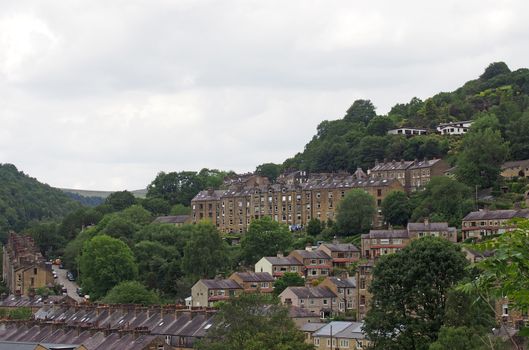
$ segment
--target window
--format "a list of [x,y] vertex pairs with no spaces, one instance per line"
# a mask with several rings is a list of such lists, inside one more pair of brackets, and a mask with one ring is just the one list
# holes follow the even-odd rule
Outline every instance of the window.
[[297,272],[297,267],[295,266],[291,266],[290,269],[291,272]]
[[366,300],[366,299],[365,295],[361,295],[360,298],[359,303],[361,306],[365,306]]
[[318,346],[320,345],[320,338],[314,338],[314,344]]
[[328,300],[327,299],[323,299],[323,305],[328,305]]
[[37,275],[38,271],[38,269],[36,268],[34,268],[34,274]]
[[339,342],[339,346],[341,347],[348,348],[349,346],[349,340],[347,339],[340,339]]
[[509,315],[509,311],[508,304],[503,304],[502,307],[502,316],[507,316]]

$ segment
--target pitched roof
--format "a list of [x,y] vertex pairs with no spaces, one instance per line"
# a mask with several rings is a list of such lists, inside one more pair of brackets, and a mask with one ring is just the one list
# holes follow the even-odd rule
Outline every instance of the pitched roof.
[[273,265],[290,265],[295,266],[293,265],[299,266],[303,266],[302,262],[301,262],[294,257],[292,256],[288,256],[284,257],[264,257],[264,259],[265,259]]
[[305,259],[332,259],[329,255],[324,252],[320,250],[314,250],[310,251],[306,250],[296,250],[292,252],[295,252]]
[[202,279],[197,282],[198,283],[203,283],[207,287],[210,289],[242,289],[242,287],[236,282],[230,279]]
[[433,222],[429,223],[419,222],[417,223],[408,223],[407,227],[408,231],[449,231],[448,223],[446,222]]
[[501,169],[503,170],[511,168],[524,167],[529,167],[529,159],[525,159],[527,160],[512,161],[506,162],[503,165],[502,163]]
[[478,220],[497,220],[517,218],[529,218],[529,209],[521,209],[519,210],[489,210],[475,211],[468,214],[463,218],[463,221]]
[[315,322],[313,323],[308,323],[304,324],[301,328],[301,331],[308,332],[314,332],[322,328],[327,325],[327,323]]
[[315,287],[287,287],[283,293],[288,290],[292,291],[298,298],[328,298],[337,297],[337,295],[329,289],[321,286]]
[[332,321],[321,328],[315,332],[314,331],[313,337],[318,337],[318,336],[322,337],[329,336],[332,334],[333,336],[351,326],[352,322],[344,321]]
[[373,239],[377,238],[378,239],[383,238],[381,239],[388,238],[409,238],[409,234],[407,230],[395,230],[391,229],[393,230],[372,230],[367,234],[362,234],[361,237],[363,239]]
[[330,251],[335,252],[360,252],[359,248],[352,244],[346,243],[335,244],[333,243],[324,243],[320,245],[323,246],[327,247]]
[[298,307],[290,304],[289,309],[289,317],[294,318],[298,318],[315,317],[319,318],[321,316],[320,315],[316,313],[305,308]]
[[389,162],[376,163],[374,167],[370,169],[371,172],[376,171],[401,170],[405,170],[413,164],[413,161],[403,161],[405,160],[397,161],[393,160]]
[[272,282],[275,280],[274,277],[267,272],[236,272],[232,274],[232,276],[236,276],[240,278],[243,282]]
[[342,278],[336,277],[328,277],[328,278],[332,283],[338,287],[345,288],[356,288],[356,281],[355,277]]

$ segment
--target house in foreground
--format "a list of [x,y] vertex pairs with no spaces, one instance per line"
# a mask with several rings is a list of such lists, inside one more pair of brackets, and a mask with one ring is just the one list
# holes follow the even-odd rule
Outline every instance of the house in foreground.
[[333,349],[343,349],[358,350],[367,349],[370,343],[366,336],[362,330],[363,326],[362,322],[333,321],[329,323],[311,324],[304,325],[301,329],[306,335],[306,342],[314,345],[316,350]]
[[324,318],[327,316],[333,315],[338,312],[338,307],[337,303],[338,297],[333,291],[326,287],[319,286],[315,287],[287,287],[279,296],[282,303],[286,305],[292,305],[301,308],[306,309],[311,312]]

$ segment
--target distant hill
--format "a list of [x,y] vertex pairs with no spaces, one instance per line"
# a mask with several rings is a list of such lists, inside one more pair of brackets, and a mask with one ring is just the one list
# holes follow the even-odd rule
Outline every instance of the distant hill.
[[[60,188],[61,191],[78,195],[83,197],[92,198],[102,198],[103,200],[115,191],[104,191],[90,190],[70,189],[64,188]],[[147,189],[136,190],[130,191],[135,197],[140,198],[145,198],[147,193]]]
[[74,201],[63,192],[46,184],[44,184],[20,171],[13,164],[0,164],[0,236],[3,238],[9,230],[22,231],[31,221],[60,218],[81,206]]

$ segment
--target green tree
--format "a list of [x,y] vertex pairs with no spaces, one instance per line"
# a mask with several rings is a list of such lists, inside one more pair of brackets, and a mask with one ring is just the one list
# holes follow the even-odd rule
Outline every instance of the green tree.
[[529,159],[529,111],[526,111],[523,115],[512,121],[508,125],[506,133],[509,141],[511,145],[511,154],[514,160],[520,160]]
[[382,214],[384,217],[384,219],[388,224],[400,226],[405,226],[407,223],[411,215],[411,208],[408,197],[405,192],[399,191],[391,191],[385,198],[382,202]]
[[471,186],[479,186],[483,188],[491,187],[498,182],[502,165],[506,158],[509,150],[507,143],[505,143],[499,131],[495,131],[489,128],[484,130],[470,131],[464,137],[462,145],[462,149],[458,157],[457,164],[456,174],[459,180]]
[[486,347],[486,345],[481,337],[475,333],[475,330],[469,327],[445,327],[441,327],[437,341],[433,343],[429,346],[429,350],[444,350],[448,349],[453,350],[480,350],[491,349],[490,347]]
[[316,218],[312,218],[307,224],[306,228],[307,234],[312,235],[310,236],[315,236],[319,235],[322,231],[325,225],[318,219]]
[[124,281],[113,287],[102,300],[104,303],[113,304],[141,304],[146,305],[159,304],[160,301],[158,295],[154,292],[149,290],[138,281]]
[[181,204],[177,204],[173,206],[172,206],[170,210],[170,215],[190,215],[192,212],[191,208],[183,205]]
[[385,116],[374,116],[369,122],[367,126],[367,133],[371,135],[381,136],[385,136],[386,135],[388,130],[395,128],[395,125],[393,121],[389,118]]
[[412,220],[417,221],[427,218],[437,221],[445,221],[454,226],[459,226],[463,217],[467,214],[474,208],[473,191],[467,186],[455,180],[445,177],[433,177],[423,191],[417,192],[413,195],[410,202],[413,208]]
[[274,282],[274,293],[276,296],[280,294],[288,287],[291,286],[304,286],[305,284],[305,279],[301,277],[298,273],[285,272],[283,275]]
[[355,100],[346,113],[344,120],[352,122],[361,122],[365,125],[367,125],[371,119],[376,116],[375,108],[371,101],[367,100],[359,99],[360,100]]
[[376,212],[374,198],[366,192],[360,189],[351,189],[338,204],[336,219],[336,227],[339,233],[343,235],[348,235],[360,233],[368,231],[371,227],[373,222],[373,218]]
[[264,256],[274,256],[279,252],[283,252],[287,250],[291,247],[293,241],[292,236],[287,226],[279,223],[273,220],[269,217],[264,217],[261,219],[253,220],[250,225],[246,233],[243,237],[241,243],[241,256],[243,261],[248,265],[255,264],[258,260]]
[[134,260],[134,255],[128,246],[120,240],[111,237],[106,235],[98,235],[85,242],[80,259],[80,269],[82,286],[91,296],[94,301],[105,295],[109,290],[122,281],[133,280],[137,277],[137,266]]
[[228,262],[226,245],[221,238],[219,233],[215,227],[209,223],[199,223],[193,226],[193,231],[191,236],[185,245],[182,262],[182,269],[184,274],[196,278],[210,278],[214,277],[225,268]]
[[287,308],[281,305],[278,300],[263,294],[254,293],[252,294],[245,294],[238,298],[232,299],[220,306],[219,311],[215,318],[215,322],[206,335],[194,348],[201,350],[238,350],[242,349],[251,350],[265,349],[270,350],[314,350],[314,345],[305,343],[303,334],[295,326],[293,322],[289,317]]
[[365,330],[372,341],[374,349],[427,349],[429,345],[437,339],[437,333],[444,323],[445,307],[448,292],[466,275],[466,267],[468,263],[458,246],[444,239],[431,237],[425,237],[414,241],[404,249],[394,254],[382,256],[373,269],[373,281],[369,289],[372,294],[371,307],[365,319]]
[[191,200],[197,193],[203,189],[205,185],[194,171],[184,171],[182,172],[169,172],[171,173],[160,172],[154,180],[148,186],[147,198],[151,198],[156,197],[161,198],[167,201],[172,205],[179,204],[189,206]]
[[120,191],[111,193],[105,200],[105,204],[110,205],[113,211],[120,211],[136,203],[136,199],[131,192],[124,190],[126,191]]
[[275,181],[280,174],[281,169],[281,165],[280,165],[273,163],[265,163],[256,167],[255,173],[261,176],[267,177],[268,178],[270,182],[275,182]]
[[169,214],[170,210],[171,210],[171,206],[168,201],[165,200],[161,198],[147,198],[141,201],[141,206],[153,214],[153,215],[160,216]]
[[501,74],[506,74],[511,72],[509,68],[506,63],[502,62],[496,62],[489,64],[489,66],[485,69],[484,73],[480,76],[480,79],[484,80],[488,80],[497,76]]

